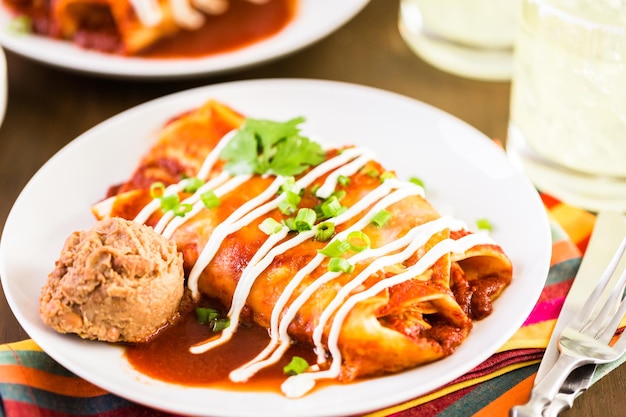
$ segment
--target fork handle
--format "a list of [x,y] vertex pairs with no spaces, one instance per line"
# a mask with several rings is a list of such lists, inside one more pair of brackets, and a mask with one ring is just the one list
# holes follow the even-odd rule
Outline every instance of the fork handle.
[[575,395],[564,395],[558,394],[553,400],[550,404],[548,404],[544,411],[543,417],[556,417],[563,411],[569,409],[573,406]]
[[529,401],[526,404],[513,407],[510,411],[509,417],[541,417],[544,409],[557,395],[560,388],[569,374],[577,367],[585,363],[584,359],[573,357],[562,353],[547,374],[537,383],[533,387]]
[[537,395],[533,391],[529,400],[526,404],[516,406],[512,407],[509,413],[509,417],[542,417],[542,411],[545,406],[549,401]]

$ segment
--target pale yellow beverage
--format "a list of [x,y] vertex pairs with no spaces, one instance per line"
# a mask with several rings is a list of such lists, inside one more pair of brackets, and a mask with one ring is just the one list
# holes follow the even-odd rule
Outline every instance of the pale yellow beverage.
[[521,164],[538,187],[566,201],[592,209],[626,209],[626,5],[617,0],[524,0],[518,37],[512,87],[510,125],[507,146],[510,155]]
[[400,32],[407,43],[419,56],[434,66],[449,72],[466,77],[490,80],[510,80],[512,68],[512,53],[517,27],[517,17],[520,0],[401,0],[400,7],[399,24]]

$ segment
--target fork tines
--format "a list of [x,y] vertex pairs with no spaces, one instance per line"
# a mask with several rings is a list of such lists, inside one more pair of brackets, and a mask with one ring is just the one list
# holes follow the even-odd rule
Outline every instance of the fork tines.
[[[576,328],[588,334],[593,334],[596,339],[608,343],[614,335],[623,318],[626,313],[626,302],[622,302],[624,295],[624,291],[626,284],[626,268],[617,279],[612,280],[626,250],[626,236],[622,241],[617,251],[609,264],[603,273],[600,280],[583,306],[571,322],[570,327]],[[597,319],[590,320],[593,314]],[[606,318],[603,320],[597,320],[601,317]]]

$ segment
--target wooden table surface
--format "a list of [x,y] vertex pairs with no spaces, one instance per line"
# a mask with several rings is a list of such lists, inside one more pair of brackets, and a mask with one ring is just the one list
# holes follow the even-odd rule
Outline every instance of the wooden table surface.
[[[505,140],[508,117],[510,84],[506,82],[485,82],[466,79],[448,74],[429,66],[414,55],[403,42],[397,30],[398,0],[373,0],[356,17],[333,34],[306,49],[279,60],[252,68],[222,75],[201,77],[191,80],[165,81],[135,81],[108,79],[57,70],[7,52],[9,89],[8,105],[4,123],[0,129],[0,228],[4,225],[13,202],[33,174],[55,153],[82,132],[112,116],[136,105],[167,94],[198,86],[236,80],[279,77],[329,79],[376,87],[416,98],[446,111],[472,125],[490,137]],[[577,400],[574,409],[562,414],[568,417],[599,416],[609,417],[626,415],[625,377],[626,367],[621,367],[603,379]],[[2,293],[0,297],[0,344],[28,338],[13,316]]]

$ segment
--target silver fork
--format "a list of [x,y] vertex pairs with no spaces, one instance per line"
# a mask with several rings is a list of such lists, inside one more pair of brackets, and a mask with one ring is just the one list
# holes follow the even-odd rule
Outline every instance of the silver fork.
[[543,411],[543,417],[557,417],[563,411],[572,407],[574,402],[578,395],[582,394],[591,385],[597,364],[588,364],[579,367],[573,370],[560,388],[558,393],[555,397],[546,407]]
[[626,352],[626,337],[620,336],[614,345],[609,344],[626,312],[626,303],[623,299],[624,287],[626,283],[626,269],[615,282],[612,278],[626,250],[626,238],[624,238],[617,251],[590,296],[580,310],[572,320],[563,330],[558,340],[560,354],[555,364],[540,382],[533,389],[530,400],[524,405],[513,407],[510,413],[510,417],[534,417],[541,416],[545,407],[558,393],[560,388],[569,374],[575,369],[583,365],[593,363],[597,364],[611,362],[617,359]]

